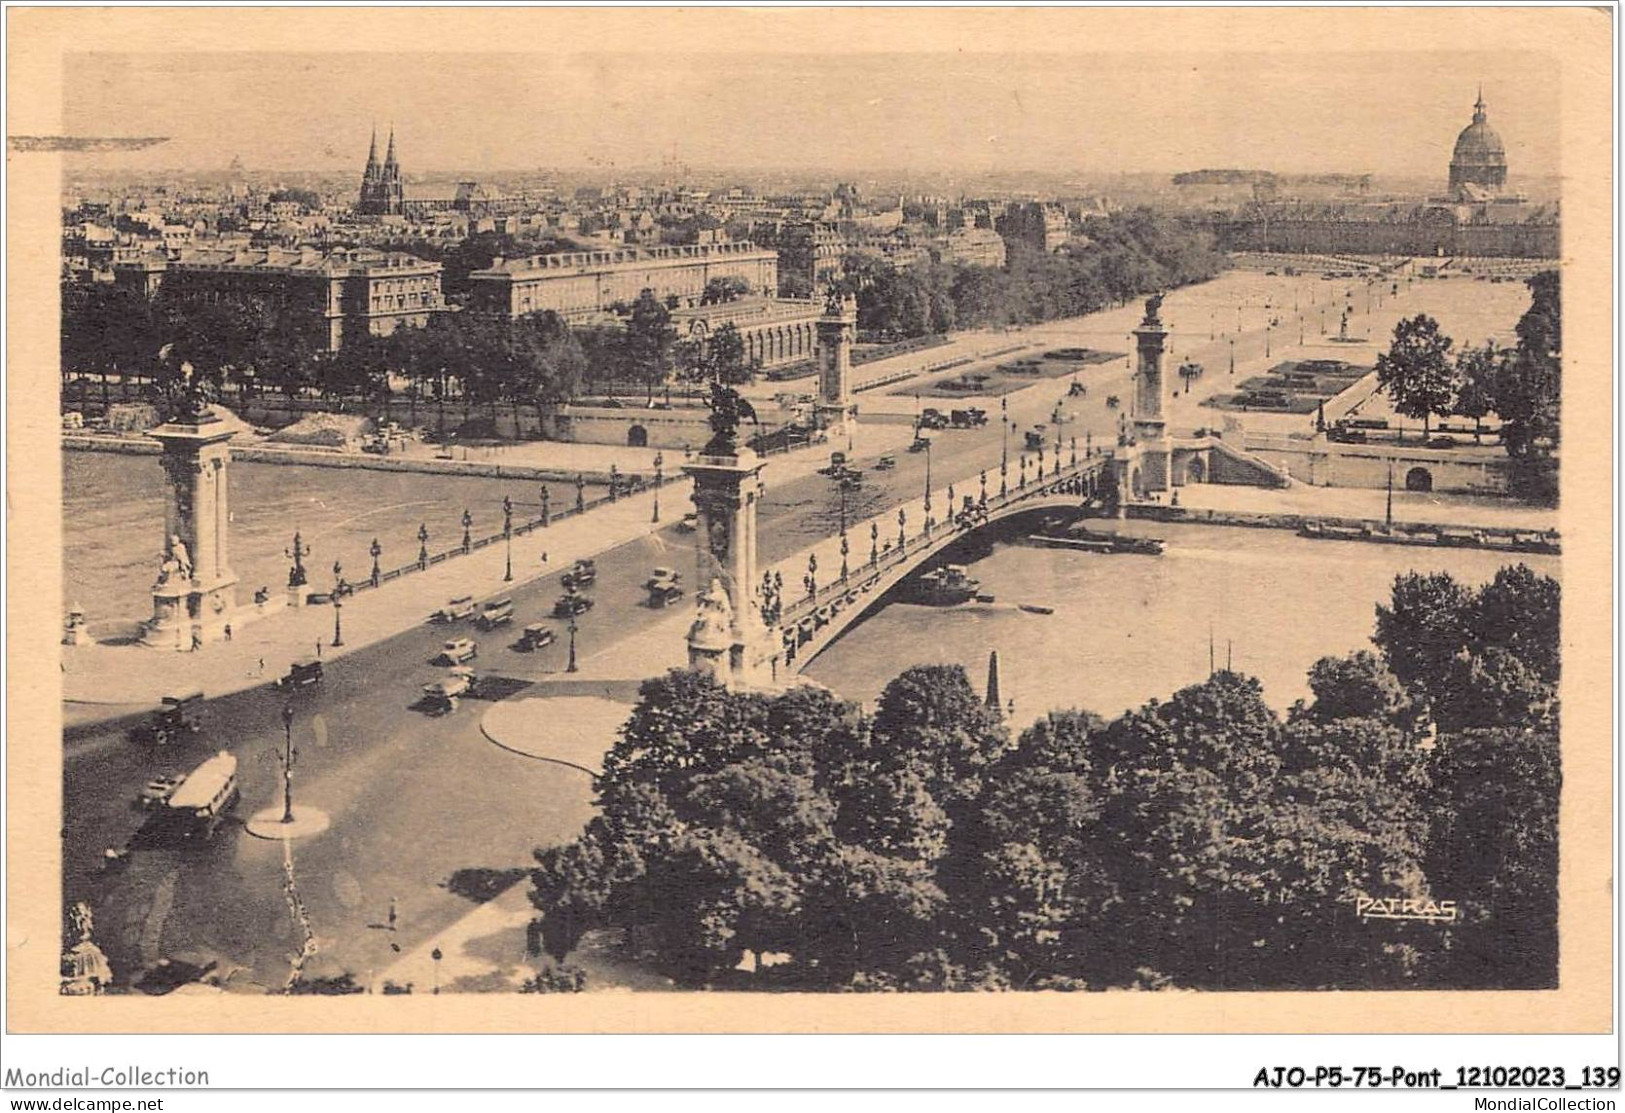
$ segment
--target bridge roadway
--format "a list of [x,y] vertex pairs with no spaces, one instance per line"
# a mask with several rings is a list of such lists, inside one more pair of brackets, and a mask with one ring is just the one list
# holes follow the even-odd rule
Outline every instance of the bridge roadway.
[[[490,745],[477,728],[485,704],[473,699],[447,717],[432,719],[411,708],[422,685],[444,673],[429,663],[448,629],[425,625],[331,661],[322,686],[294,698],[295,799],[333,817],[329,833],[295,845],[296,873],[326,966],[365,976],[452,922],[470,906],[444,886],[457,869],[524,867],[533,849],[571,839],[591,814],[590,778],[564,766],[524,759]],[[237,814],[247,816],[280,800],[283,696],[263,686],[208,702],[199,735],[154,754],[124,741],[131,720],[106,722],[65,733],[63,788],[64,897],[92,902],[99,940],[119,972],[143,968],[162,958],[194,953],[245,968],[236,981],[246,986],[279,986],[296,941],[282,884],[282,849],[228,826],[206,848],[143,848],[117,873],[101,872],[102,849],[126,844],[142,823],[131,802],[141,785],[156,773],[188,770],[222,746],[238,755],[243,797]],[[599,555],[595,608],[581,620],[578,649],[583,657],[606,653],[654,628],[668,613],[647,608],[640,585],[653,564],[690,566],[693,537],[670,527]],[[837,534],[842,495],[835,483],[816,475],[774,485],[770,462],[760,521],[760,557],[765,565],[789,560]],[[1003,431],[996,420],[985,428],[940,433],[929,461],[938,499],[949,482],[970,494],[983,471],[996,491]],[[562,644],[530,656],[509,650],[510,636],[481,636],[480,672],[502,678],[499,691],[570,694]],[[863,488],[846,496],[848,521],[894,517],[899,504],[919,503],[927,469],[926,453],[898,453],[895,469],[867,469]],[[1127,395],[1122,365],[1086,372],[1091,394],[1074,408],[1081,456],[1087,428],[1103,444],[1117,423],[1102,401],[1111,392]],[[556,573],[515,587],[516,627],[546,619],[559,587]],[[1014,429],[1047,419],[1066,383],[1049,380],[1010,398]],[[391,895],[400,898],[397,931],[381,930]],[[1017,434],[1010,435],[1009,483],[1018,481]]]
[[1076,508],[1102,492],[1108,482],[1109,456],[1099,454],[1074,460],[1067,455],[1042,478],[1034,476],[1007,487],[1007,494],[974,495],[972,505],[940,521],[928,521],[922,513],[914,534],[908,535],[905,521],[901,538],[887,541],[883,550],[871,547],[868,559],[848,563],[848,573],[785,605],[780,618],[786,664],[793,673],[802,670],[868,612],[880,604],[888,592],[948,548],[977,531],[1007,519],[1040,510]]

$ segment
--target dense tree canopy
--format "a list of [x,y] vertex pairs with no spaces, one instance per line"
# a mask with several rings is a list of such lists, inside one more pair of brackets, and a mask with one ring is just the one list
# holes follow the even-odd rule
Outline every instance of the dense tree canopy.
[[[1312,697],[1280,718],[1264,702],[1257,680],[1227,671],[1107,722],[1085,712],[1051,713],[1014,737],[956,667],[916,666],[890,682],[870,715],[818,688],[796,688],[780,695],[729,692],[704,675],[677,670],[649,683],[604,766],[596,816],[578,841],[538,853],[533,892],[549,952],[561,962],[590,930],[619,929],[631,950],[682,984],[837,989],[1374,987],[1555,984],[1556,940],[1556,584],[1519,565],[1474,590],[1444,577],[1402,577],[1378,617],[1378,650],[1319,660],[1309,672]],[[1370,897],[1459,902],[1456,921],[1424,923],[1362,918],[1356,903]],[[764,953],[781,961],[750,976],[737,971]]]

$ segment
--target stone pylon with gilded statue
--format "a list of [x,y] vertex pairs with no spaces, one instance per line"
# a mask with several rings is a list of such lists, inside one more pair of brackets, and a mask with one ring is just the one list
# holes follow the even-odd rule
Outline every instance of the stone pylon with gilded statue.
[[157,581],[152,585],[153,616],[143,624],[141,644],[156,648],[186,651],[223,638],[236,610],[235,588],[237,580],[229,561],[229,442],[242,426],[233,416],[214,407],[201,385],[190,378],[161,424],[147,433],[162,444],[161,464],[166,475],[164,545]]
[[692,497],[697,510],[696,557],[698,614],[687,635],[689,667],[711,673],[729,688],[767,687],[775,681],[780,641],[763,617],[762,587],[758,582],[757,545],[757,508],[765,488],[760,477],[765,464],[754,450],[739,442],[738,425],[744,417],[756,418],[752,407],[736,391],[719,383],[711,384],[712,438],[694,459],[684,464],[684,471],[694,480]]

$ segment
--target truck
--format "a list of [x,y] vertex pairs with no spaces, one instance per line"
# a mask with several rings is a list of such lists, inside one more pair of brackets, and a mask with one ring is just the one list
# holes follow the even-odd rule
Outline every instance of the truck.
[[477,646],[473,640],[466,638],[447,640],[443,645],[440,654],[435,658],[436,662],[454,666],[463,664],[477,656]]
[[985,410],[978,408],[968,408],[951,410],[950,419],[951,427],[955,429],[969,429],[989,424]]
[[290,667],[290,671],[274,685],[285,691],[295,691],[320,684],[324,676],[324,666],[321,661],[313,658],[306,658],[294,662]]
[[199,689],[175,692],[162,696],[160,708],[145,722],[134,728],[130,734],[131,741],[153,745],[164,745],[181,737],[199,731],[198,712],[205,696]]

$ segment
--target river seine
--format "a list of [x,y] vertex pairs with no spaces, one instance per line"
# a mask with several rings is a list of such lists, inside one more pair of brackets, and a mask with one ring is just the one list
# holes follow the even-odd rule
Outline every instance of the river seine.
[[[989,651],[999,651],[1001,694],[1015,703],[1015,723],[1023,725],[1053,709],[1083,708],[1109,717],[1203,679],[1209,673],[1210,633],[1214,661],[1259,678],[1269,704],[1281,711],[1308,694],[1306,671],[1318,658],[1370,647],[1377,603],[1386,601],[1396,574],[1445,571],[1472,585],[1489,580],[1501,566],[1519,562],[1558,578],[1560,557],[1304,539],[1286,530],[1127,522],[1123,531],[1167,540],[1163,556],[1103,555],[1002,543],[970,568],[994,603],[941,608],[891,602],[837,642],[806,670],[806,675],[851,699],[872,702],[889,680],[913,663],[950,663],[964,665],[978,691],[984,685]],[[1021,604],[1055,608],[1049,615],[1023,612]]]

